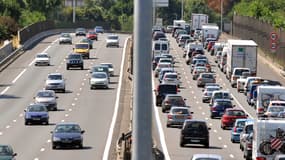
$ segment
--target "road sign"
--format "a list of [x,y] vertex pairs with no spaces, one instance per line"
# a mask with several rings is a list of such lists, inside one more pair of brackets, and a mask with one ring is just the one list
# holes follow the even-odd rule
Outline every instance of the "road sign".
[[168,7],[169,5],[169,0],[153,0],[155,7]]
[[271,32],[270,37],[271,41],[276,41],[278,38],[278,36],[276,32]]

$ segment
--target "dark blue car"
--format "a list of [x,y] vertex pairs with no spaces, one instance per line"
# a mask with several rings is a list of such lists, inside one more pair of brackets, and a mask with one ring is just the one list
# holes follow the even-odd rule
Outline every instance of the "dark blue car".
[[25,111],[25,125],[30,125],[28,124],[36,123],[48,125],[49,123],[49,116],[48,111],[45,105],[41,104],[30,104]]
[[57,149],[59,147],[74,147],[83,148],[83,137],[82,135],[85,131],[81,129],[79,125],[75,123],[60,123],[56,125],[55,129],[51,132],[52,134],[52,147],[53,149]]
[[220,117],[222,117],[224,113],[227,108],[233,108],[234,106],[231,101],[232,100],[226,99],[216,99],[213,104],[214,105],[210,106],[210,114],[211,118]]

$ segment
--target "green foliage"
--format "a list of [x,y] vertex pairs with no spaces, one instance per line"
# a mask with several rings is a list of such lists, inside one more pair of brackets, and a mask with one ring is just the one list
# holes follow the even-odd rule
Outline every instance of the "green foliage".
[[19,22],[22,27],[30,25],[34,23],[46,20],[45,15],[44,17],[43,13],[36,11],[23,10],[20,18]]
[[5,25],[1,24],[0,25],[0,41],[1,41],[11,38],[11,35],[8,31],[8,29]]
[[17,23],[12,17],[6,16],[0,16],[0,23],[3,27],[4,25],[6,29],[5,30],[9,33],[16,34],[19,28],[18,24]]

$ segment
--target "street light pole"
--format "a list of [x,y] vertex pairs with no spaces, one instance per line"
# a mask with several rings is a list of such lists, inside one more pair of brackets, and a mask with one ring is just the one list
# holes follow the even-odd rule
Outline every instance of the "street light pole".
[[184,0],[181,0],[181,20],[183,20],[184,12]]
[[76,3],[75,5],[75,0],[72,1],[73,6],[72,4],[73,10],[73,23],[75,23],[75,19],[76,15],[74,14],[76,14],[75,9]]
[[220,30],[221,34],[223,30],[223,0],[219,0],[221,1],[221,10],[220,8],[221,12],[221,19]]

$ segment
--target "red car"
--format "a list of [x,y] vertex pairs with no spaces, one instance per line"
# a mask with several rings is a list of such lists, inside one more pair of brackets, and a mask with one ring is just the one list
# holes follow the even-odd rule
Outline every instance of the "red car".
[[228,127],[232,127],[234,124],[236,119],[240,119],[247,118],[248,116],[243,110],[234,108],[227,108],[221,119],[221,128],[224,129]]
[[209,41],[208,45],[207,46],[207,51],[210,52],[211,48],[214,46],[215,42],[216,41]]
[[92,40],[96,40],[97,41],[98,40],[97,33],[94,31],[89,31],[87,35],[87,38]]

